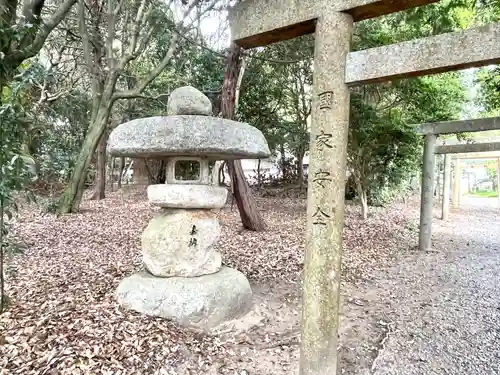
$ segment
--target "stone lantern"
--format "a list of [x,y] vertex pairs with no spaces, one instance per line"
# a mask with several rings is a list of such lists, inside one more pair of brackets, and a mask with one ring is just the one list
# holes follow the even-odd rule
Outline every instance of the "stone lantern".
[[[211,116],[212,110],[211,102],[204,94],[192,87],[182,87],[171,93],[167,107],[168,115],[138,119],[120,125],[111,132],[108,143],[108,150],[112,155],[166,160],[166,183],[148,186],[147,195],[151,204],[161,207],[161,212],[150,221],[141,238],[141,248],[145,270],[122,280],[116,291],[116,298],[123,307],[147,314],[171,319],[184,326],[210,329],[226,321],[240,317],[250,310],[252,303],[252,293],[248,280],[241,272],[222,265],[217,245],[221,230],[214,210],[220,209],[226,204],[227,188],[211,185],[209,179],[209,164],[217,160],[260,158],[268,157],[270,153],[266,140],[259,130],[247,124]],[[188,180],[181,172],[187,168],[195,174]]]

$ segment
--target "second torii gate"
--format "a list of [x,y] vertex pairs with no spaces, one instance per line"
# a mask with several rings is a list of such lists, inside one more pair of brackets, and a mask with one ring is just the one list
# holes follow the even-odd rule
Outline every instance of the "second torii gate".
[[[422,184],[420,218],[419,245],[419,250],[429,250],[432,246],[431,240],[432,236],[433,200],[433,187],[435,175],[435,154],[449,154],[473,152],[477,152],[500,151],[500,142],[460,144],[436,145],[438,135],[446,134],[470,132],[476,132],[500,129],[500,117],[486,118],[428,123],[418,125],[416,131],[420,134],[425,136],[424,152],[423,159]],[[450,183],[450,176],[448,175],[451,161],[448,156],[445,160],[445,174],[443,202],[449,201],[449,191],[447,187]],[[448,206],[443,204],[443,213],[442,218],[446,220],[448,213]],[[455,174],[460,174],[460,168],[456,166]],[[456,200],[458,192],[454,191],[453,199]]]
[[[455,164],[455,171],[454,173],[455,177],[461,175],[461,167],[460,162],[465,159],[482,160],[491,160],[496,161],[497,177],[496,185],[498,190],[500,186],[500,150],[495,152],[484,152],[461,154],[463,153],[449,155],[451,154],[445,154],[445,161],[444,176],[449,180],[448,191],[448,201],[443,198],[442,205],[442,213],[441,220],[447,220],[449,215],[449,194],[451,182],[451,162],[453,160]],[[453,193],[451,202],[453,207],[458,207],[460,199],[460,179],[455,178],[452,190]],[[500,194],[498,194],[498,206],[500,209]],[[447,169],[446,167],[446,160],[450,165]]]
[[500,23],[460,32],[446,34],[354,52],[350,52],[353,22],[359,21],[435,2],[436,0],[248,0],[238,3],[230,12],[230,21],[233,41],[245,49],[262,46],[315,32],[315,48],[308,199],[302,323],[300,375],[334,375],[338,373],[338,361],[337,354],[342,242],[342,234],[344,223],[344,198],[349,118],[349,86],[486,65],[500,62]]

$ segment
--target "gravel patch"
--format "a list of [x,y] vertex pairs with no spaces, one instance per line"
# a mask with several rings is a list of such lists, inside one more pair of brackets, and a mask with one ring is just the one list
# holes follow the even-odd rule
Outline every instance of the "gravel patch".
[[435,219],[433,241],[435,253],[415,254],[376,276],[374,283],[382,303],[386,302],[392,311],[389,315],[391,321],[386,330],[386,338],[379,348],[379,354],[372,366],[372,370],[361,369],[355,373],[384,375],[427,374],[476,374],[481,375],[500,374],[500,211],[495,207],[475,207],[453,211],[450,223]]

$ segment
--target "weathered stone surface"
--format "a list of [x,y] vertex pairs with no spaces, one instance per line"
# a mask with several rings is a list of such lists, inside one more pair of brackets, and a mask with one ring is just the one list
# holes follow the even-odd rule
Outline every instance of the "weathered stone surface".
[[398,78],[417,76],[483,66],[500,62],[500,23],[490,25],[405,42],[374,48],[349,53],[347,57],[346,84],[362,84],[386,81]]
[[442,145],[435,147],[435,154],[447,154],[468,153],[485,152],[500,151],[500,142],[490,142],[486,143],[480,143],[464,144],[446,145]]
[[197,89],[191,86],[185,86],[175,89],[170,95],[167,104],[167,113],[170,115],[199,115],[212,116],[212,106],[211,102],[207,96]]
[[494,130],[500,130],[500,117],[491,117],[487,118],[483,118],[466,120],[446,121],[430,123],[426,123],[415,125],[416,132],[423,135],[428,134],[447,134],[465,132],[476,132]]
[[427,251],[431,249],[432,226],[433,210],[433,197],[435,173],[435,157],[434,152],[436,145],[436,135],[430,134],[426,134],[425,138],[423,159],[422,180],[421,202],[420,217],[419,246],[419,250]]
[[442,207],[442,214],[441,219],[446,221],[449,217],[449,206],[451,187],[451,155],[445,155],[444,166],[443,190]]
[[179,115],[177,116],[161,116],[137,119],[120,125],[111,132],[108,142],[108,151],[115,156],[143,157],[147,158],[177,156],[206,156],[218,160],[254,158],[266,158],[271,154],[265,138],[260,130],[247,124],[220,118],[190,115]]
[[494,152],[487,152],[473,153],[469,153],[461,154],[463,153],[452,154],[451,156],[452,160],[461,159],[496,159],[500,157],[500,151],[496,151]]
[[233,39],[244,48],[251,48],[289,39],[314,32],[315,28],[315,21],[326,13],[339,12],[346,12],[352,15],[355,22],[435,2],[439,0],[322,0],[307,1],[287,0],[247,0],[238,3],[230,12],[230,22]]
[[323,188],[320,184],[312,183],[308,192],[307,211],[306,251],[304,267],[301,355],[301,370],[308,375],[337,374],[337,363],[338,333],[342,243],[342,235],[344,223],[344,189],[345,185],[349,120],[349,88],[344,84],[346,56],[350,48],[353,23],[351,17],[344,13],[325,12],[318,21],[316,27],[311,123],[311,142],[309,175],[327,178]]
[[226,321],[240,317],[250,311],[252,304],[252,293],[248,280],[241,272],[224,266],[220,271],[214,274],[193,278],[174,277],[170,278],[157,278],[146,272],[135,274],[121,281],[115,295],[121,306],[149,315],[162,317],[173,320],[183,326],[200,328],[207,330],[213,328]]
[[228,192],[226,188],[210,185],[176,184],[159,184],[157,185],[150,185],[147,190],[148,200],[155,205],[166,208],[192,208],[219,209],[225,206]]
[[144,264],[147,270],[156,276],[163,277],[180,276],[191,277],[214,273],[221,269],[221,255],[213,248],[220,236],[220,225],[214,212],[207,210],[201,210],[165,209],[151,220],[141,236],[141,246]]

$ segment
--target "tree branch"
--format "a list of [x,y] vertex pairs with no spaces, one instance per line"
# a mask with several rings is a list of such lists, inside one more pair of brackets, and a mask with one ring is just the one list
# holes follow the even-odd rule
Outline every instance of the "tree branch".
[[156,28],[152,27],[147,31],[147,33],[146,34],[139,43],[139,45],[132,55],[132,59],[130,60],[134,60],[138,58],[144,51],[149,43],[150,40]]
[[[119,99],[132,98],[136,97],[167,67],[178,46],[179,32],[176,30],[180,29],[183,23],[194,7],[200,3],[200,0],[195,0],[184,13],[182,19],[176,25],[174,31],[175,31],[170,43],[169,49],[161,62],[143,81],[138,84],[136,88],[130,91],[117,92],[113,95],[111,100],[113,102]],[[212,9],[219,0],[212,0],[211,2],[198,16],[199,19],[206,13]],[[192,25],[194,21],[192,21],[184,28],[187,29]],[[122,69],[125,69],[123,65]]]
[[60,6],[56,12],[47,22],[43,22],[39,29],[34,41],[31,46],[26,49],[24,55],[24,59],[35,56],[42,48],[44,43],[48,36],[57,25],[61,23],[61,22],[68,13],[77,0],[65,0],[65,2]]
[[15,20],[18,5],[18,1],[16,0],[0,0],[0,20],[6,24],[9,25],[13,24]]
[[120,0],[117,7],[113,11],[113,0],[108,0],[108,15],[109,19],[108,24],[108,29],[107,42],[106,42],[108,50],[107,51],[107,60],[108,66],[112,69],[115,64],[113,47],[113,43],[115,36],[116,18],[120,11],[124,0]]
[[79,27],[81,35],[84,52],[84,58],[86,62],[88,68],[93,80],[95,79],[95,67],[93,63],[91,50],[91,46],[88,29],[86,23],[85,12],[86,6],[85,8],[84,0],[78,0],[79,6]]
[[[146,4],[146,0],[142,0],[139,7],[132,29],[131,41],[129,45],[128,54],[123,58],[127,61],[121,65],[125,65],[131,60],[137,45],[137,40],[140,30],[143,14],[145,10]],[[151,11],[151,7],[148,11],[149,12]]]

